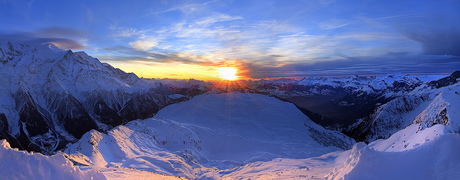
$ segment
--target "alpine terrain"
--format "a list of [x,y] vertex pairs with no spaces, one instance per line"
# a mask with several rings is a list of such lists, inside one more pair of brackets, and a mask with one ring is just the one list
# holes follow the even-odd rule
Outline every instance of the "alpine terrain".
[[460,179],[460,154],[455,151],[460,148],[460,71],[447,75],[419,76],[415,75],[395,74],[367,77],[358,76],[346,77],[310,77],[299,80],[287,79],[276,80],[207,82],[194,80],[152,79],[139,78],[134,73],[126,73],[84,53],[60,49],[50,44],[35,45],[0,41],[0,139],[0,175],[6,179],[221,179]]

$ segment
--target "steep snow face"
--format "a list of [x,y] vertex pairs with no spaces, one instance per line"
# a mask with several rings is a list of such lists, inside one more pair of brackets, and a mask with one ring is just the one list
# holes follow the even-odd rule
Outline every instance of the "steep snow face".
[[422,124],[427,127],[430,127],[436,124],[448,125],[449,129],[454,132],[460,132],[460,112],[458,112],[460,108],[460,84],[456,84],[442,88],[436,93],[436,97],[425,110],[416,117],[413,123],[418,124]]
[[387,138],[398,131],[407,127],[411,124],[417,124],[420,130],[439,124],[447,125],[447,130],[454,132],[460,132],[460,122],[455,120],[460,118],[458,111],[460,99],[460,87],[457,83],[450,86],[434,89],[425,86],[417,89],[404,96],[395,99],[377,108],[375,112],[357,126],[352,135],[366,142],[371,142],[377,139]]
[[354,144],[353,140],[339,133],[326,130],[320,126],[313,123],[292,104],[265,95],[238,93],[204,95],[198,96],[189,101],[169,106],[161,110],[151,119],[134,121],[114,129],[105,134],[93,131],[84,135],[81,140],[66,149],[66,153],[74,155],[75,159],[89,159],[89,165],[100,167],[112,166],[129,167],[170,175],[178,175],[193,178],[197,177],[204,172],[215,171],[209,168],[227,169],[258,161],[269,161],[275,158],[304,158],[318,156],[329,152],[341,150],[337,147],[350,147]]
[[358,125],[354,130],[354,134],[352,136],[356,137],[367,142],[371,142],[377,139],[386,138],[390,137],[394,133],[406,127],[411,124],[413,120],[422,110],[428,106],[430,98],[430,94],[422,94],[418,95],[409,95],[400,97],[378,107],[373,114],[372,114]]
[[71,161],[65,158],[64,154],[58,154],[51,156],[47,156],[37,153],[29,153],[22,151],[17,151],[17,149],[12,149],[6,140],[0,140],[0,173],[3,179],[44,179],[42,180],[51,179],[73,179],[77,180],[84,179],[108,179],[103,174],[94,170],[81,171],[79,167],[73,165]]

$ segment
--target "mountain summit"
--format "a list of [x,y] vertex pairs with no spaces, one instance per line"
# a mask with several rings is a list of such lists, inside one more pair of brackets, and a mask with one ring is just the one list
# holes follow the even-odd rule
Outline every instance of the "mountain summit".
[[38,46],[0,42],[0,107],[0,138],[6,138],[12,146],[23,149],[49,153],[62,148],[69,142],[74,142],[91,129],[106,130],[131,120],[148,118],[158,111],[160,107],[165,105],[167,100],[165,93],[161,89],[147,83],[132,73],[126,73],[87,55],[83,52],[66,51],[49,44],[38,45]]

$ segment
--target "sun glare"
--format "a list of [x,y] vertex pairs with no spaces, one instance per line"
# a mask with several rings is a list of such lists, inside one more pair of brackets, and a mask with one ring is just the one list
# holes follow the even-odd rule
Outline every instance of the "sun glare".
[[234,80],[239,76],[235,76],[236,72],[237,72],[236,68],[228,67],[222,67],[219,71],[219,77],[220,77],[227,80]]

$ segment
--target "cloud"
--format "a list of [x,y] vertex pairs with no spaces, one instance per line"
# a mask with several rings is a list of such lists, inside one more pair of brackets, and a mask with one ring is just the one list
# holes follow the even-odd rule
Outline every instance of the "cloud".
[[447,5],[440,2],[439,7],[434,9],[433,12],[428,13],[424,16],[419,17],[408,22],[404,22],[400,23],[399,28],[400,32],[408,38],[419,43],[422,47],[424,51],[424,54],[431,55],[453,55],[460,56],[460,24],[456,22],[460,19],[460,12],[456,7],[460,6],[460,1],[452,1]]
[[82,44],[75,40],[67,37],[83,37],[83,34],[81,32],[70,29],[62,28],[47,28],[45,29],[41,29],[35,32],[22,32],[18,31],[12,32],[0,32],[0,41],[8,41],[27,44],[38,44],[36,45],[45,44],[53,44],[58,47],[64,49],[82,49],[86,48]]
[[142,61],[148,63],[150,62],[155,63],[171,63],[196,64],[200,65],[209,66],[214,65],[214,62],[208,59],[201,56],[191,54],[179,53],[156,52],[154,51],[146,51],[134,48],[122,46],[116,46],[104,48],[102,49],[108,51],[113,55],[108,56],[104,56],[100,57],[101,60],[110,61]]
[[460,28],[456,27],[449,27],[445,28],[438,28],[429,30],[411,29],[404,32],[403,34],[407,36],[408,38],[420,43],[422,46],[425,54],[432,55],[453,55],[460,56]]
[[35,32],[38,36],[47,37],[60,37],[79,38],[86,38],[86,35],[82,32],[74,29],[61,27],[49,27],[47,28],[39,29],[39,30]]
[[139,40],[132,42],[129,43],[129,45],[131,45],[134,49],[146,51],[149,50],[158,45],[158,41],[157,43],[154,39],[147,39],[145,40]]
[[189,14],[199,10],[200,9],[209,4],[219,1],[220,0],[211,0],[213,1],[208,1],[203,3],[197,4],[188,4],[176,6],[163,11],[151,13],[147,15],[156,15],[173,11],[175,11],[179,10],[184,13]]
[[325,61],[292,61],[278,64],[271,60],[265,62],[261,61],[239,60],[240,65],[246,70],[245,76],[255,79],[268,78],[297,77],[320,76],[338,76],[361,75],[372,75],[396,73],[430,74],[445,73],[451,73],[460,69],[460,57],[456,56],[421,55],[415,55],[407,53],[388,53],[388,54],[380,56],[352,57],[354,56],[344,57],[341,59],[329,59]]
[[[363,53],[359,50],[355,51],[342,45],[349,43],[348,39],[363,41],[371,41],[375,38],[388,39],[398,39],[402,37],[394,37],[389,34],[369,34],[364,37],[349,34],[342,37],[332,37],[300,36],[300,40],[298,36],[285,36],[283,41],[287,44],[293,45],[288,47],[293,47],[297,46],[294,52],[304,49],[308,49],[308,54],[319,54],[315,56],[292,55],[290,51],[286,51],[284,46],[278,50],[270,50],[264,53],[254,52],[250,55],[247,51],[257,50],[257,47],[245,46],[241,45],[242,52],[239,55],[226,49],[219,49],[211,53],[213,56],[206,55],[197,55],[193,52],[187,53],[170,52],[146,51],[132,47],[118,46],[103,49],[110,52],[111,56],[100,57],[101,60],[112,61],[140,61],[147,65],[153,65],[174,63],[191,64],[205,66],[222,66],[227,62],[231,62],[245,71],[237,75],[248,77],[255,79],[268,78],[293,77],[318,76],[342,76],[360,74],[366,74],[409,73],[449,73],[457,70],[460,66],[460,57],[456,56],[438,56],[418,55],[409,52],[399,51],[401,53],[396,53],[397,47],[390,49],[377,48],[378,53],[371,52]],[[231,58],[216,60],[214,56],[230,54],[228,53],[233,53],[237,59]],[[346,39],[342,43],[336,44],[325,43],[339,39]],[[320,56],[327,51],[334,51],[329,56]],[[335,52],[343,48],[347,53],[339,54]],[[313,48],[317,46],[321,47],[318,50]],[[305,41],[312,43],[305,45]]]
[[330,20],[321,22],[319,25],[320,28],[325,29],[327,30],[340,28],[345,26],[349,25],[349,22],[346,20],[336,19],[332,19]]
[[112,36],[116,38],[118,38],[123,37],[123,38],[135,36],[142,34],[143,33],[133,28],[120,27],[112,26],[108,29],[115,31],[113,35]]
[[234,20],[243,19],[242,17],[238,16],[232,16],[224,14],[216,14],[218,15],[209,16],[197,21],[195,24],[200,25],[207,26],[211,24],[213,24],[217,22],[231,21]]

